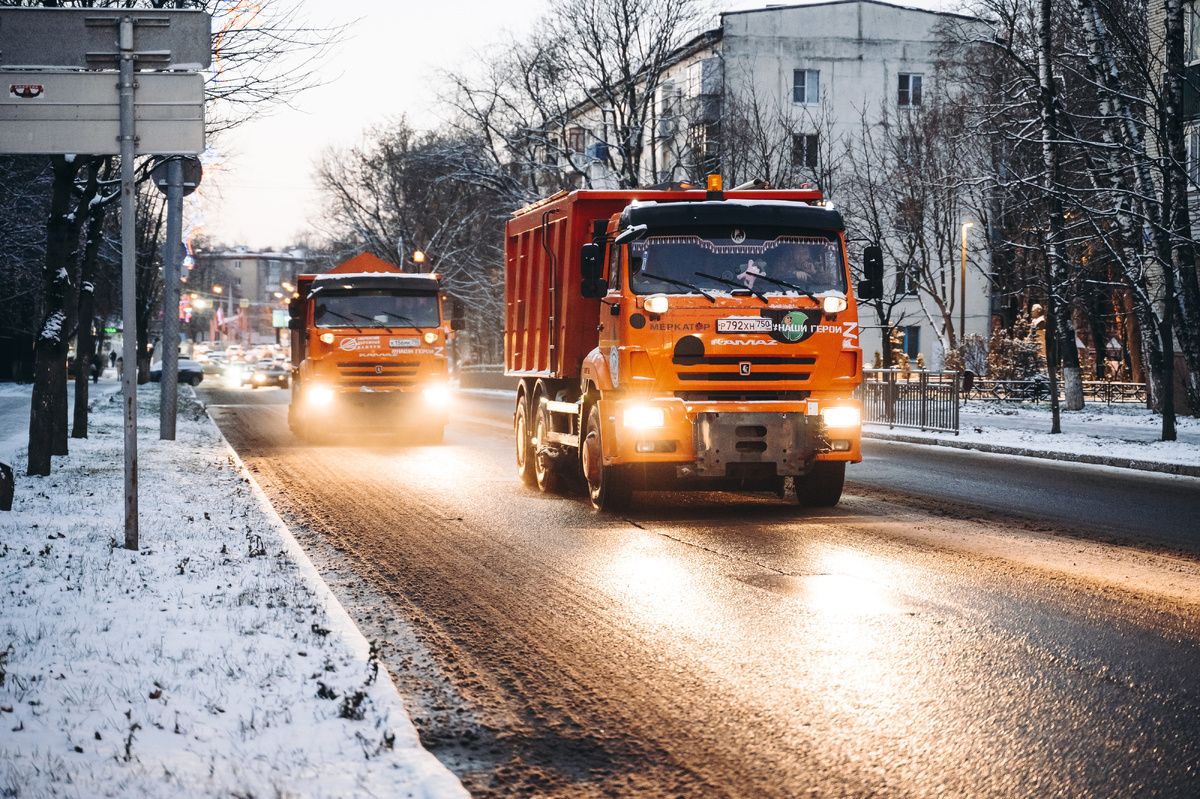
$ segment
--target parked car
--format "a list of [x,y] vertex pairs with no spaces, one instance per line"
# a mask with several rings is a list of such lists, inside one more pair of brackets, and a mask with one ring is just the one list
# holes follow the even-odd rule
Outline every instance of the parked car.
[[290,385],[291,363],[280,361],[261,361],[248,373],[250,388],[255,388],[272,385],[286,388]]
[[[192,359],[178,358],[178,382],[182,384],[197,385],[203,380],[204,374],[202,365]],[[160,383],[162,375],[162,361],[156,361],[150,365],[150,381]]]

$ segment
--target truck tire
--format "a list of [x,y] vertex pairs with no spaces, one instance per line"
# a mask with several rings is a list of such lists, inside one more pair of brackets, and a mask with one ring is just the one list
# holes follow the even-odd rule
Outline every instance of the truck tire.
[[796,497],[801,506],[812,507],[832,507],[838,504],[843,489],[846,463],[842,461],[818,461],[810,473],[803,477],[797,477],[794,481]]
[[529,406],[525,394],[519,394],[517,401],[514,419],[514,429],[518,474],[521,480],[526,486],[533,487],[537,484],[533,463],[535,455],[530,436],[529,413]]
[[588,493],[592,506],[599,511],[617,512],[627,508],[632,498],[632,485],[624,470],[616,466],[606,466],[603,462],[603,454],[600,411],[596,405],[592,405],[588,411],[584,437],[581,447],[581,464],[588,487]]
[[543,453],[550,425],[548,412],[538,411],[536,415],[537,421],[533,447],[533,469],[537,487],[543,493],[559,493],[562,482],[559,475],[554,469],[552,459]]

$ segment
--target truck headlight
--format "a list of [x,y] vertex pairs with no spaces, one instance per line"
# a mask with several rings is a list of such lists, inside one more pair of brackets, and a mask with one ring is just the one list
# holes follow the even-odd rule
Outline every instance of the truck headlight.
[[325,333],[320,336],[320,341],[327,344],[332,344],[334,340],[334,334],[330,333]]
[[316,386],[308,389],[307,394],[308,402],[313,405],[322,406],[331,404],[334,398],[334,391],[330,388],[322,386]]
[[848,306],[846,298],[841,296],[827,296],[823,298],[823,309],[826,314],[834,314],[845,310]]
[[861,413],[859,409],[854,407],[830,407],[822,410],[822,415],[825,425],[830,428],[838,428],[857,427],[861,425]]
[[426,401],[431,404],[436,405],[444,404],[450,400],[450,392],[447,386],[437,385],[423,389],[423,394]]
[[629,428],[639,429],[662,428],[665,424],[665,414],[663,408],[647,407],[643,406],[624,409],[623,416],[624,425]]
[[665,313],[669,307],[668,297],[664,294],[656,294],[647,297],[644,303],[645,310],[649,313],[659,315]]
[[424,334],[424,338],[425,342],[431,344],[435,342],[437,338],[437,334],[431,331]]

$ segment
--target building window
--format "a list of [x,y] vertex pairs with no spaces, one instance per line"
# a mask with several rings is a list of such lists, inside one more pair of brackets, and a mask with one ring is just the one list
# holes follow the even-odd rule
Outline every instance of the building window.
[[687,92],[689,97],[699,97],[703,92],[703,62],[697,61],[688,66],[687,73]]
[[916,286],[914,281],[910,279],[908,272],[909,268],[907,265],[901,264],[897,267],[895,283],[895,296],[901,296],[912,295],[916,294]]
[[919,107],[922,102],[922,89],[923,75],[915,73],[900,73],[898,80],[898,105],[903,108]]
[[920,326],[906,326],[904,329],[904,337],[903,346],[905,354],[911,359],[915,361],[920,354],[921,350],[920,345]]
[[818,165],[818,134],[793,134],[793,140],[792,161],[794,166],[809,169],[816,169]]
[[1187,173],[1192,184],[1191,191],[1200,188],[1200,127],[1193,126],[1188,128],[1186,134],[1187,156]]
[[1200,61],[1200,10],[1195,2],[1186,3],[1184,15],[1185,63]]
[[567,129],[566,133],[567,147],[568,151],[573,152],[580,153],[584,151],[585,132],[583,128],[575,126]]
[[794,70],[793,95],[793,103],[803,105],[815,105],[819,103],[819,70]]

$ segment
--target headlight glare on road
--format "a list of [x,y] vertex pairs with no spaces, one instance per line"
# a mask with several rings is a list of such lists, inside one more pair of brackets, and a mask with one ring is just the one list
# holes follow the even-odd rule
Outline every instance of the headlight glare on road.
[[427,387],[423,391],[424,397],[427,402],[433,405],[442,405],[449,401],[450,397],[450,392],[447,386],[439,385]]
[[828,314],[834,314],[845,310],[848,306],[846,298],[841,296],[825,296],[822,303],[824,312]]
[[826,426],[832,428],[838,428],[857,427],[861,425],[861,411],[855,407],[829,407],[822,410],[822,416]]
[[662,408],[639,406],[624,409],[623,420],[625,426],[634,429],[641,429],[662,428],[665,424],[665,414]]
[[315,386],[308,389],[307,394],[309,403],[316,406],[323,406],[331,404],[334,398],[334,391],[330,388],[322,386]]

